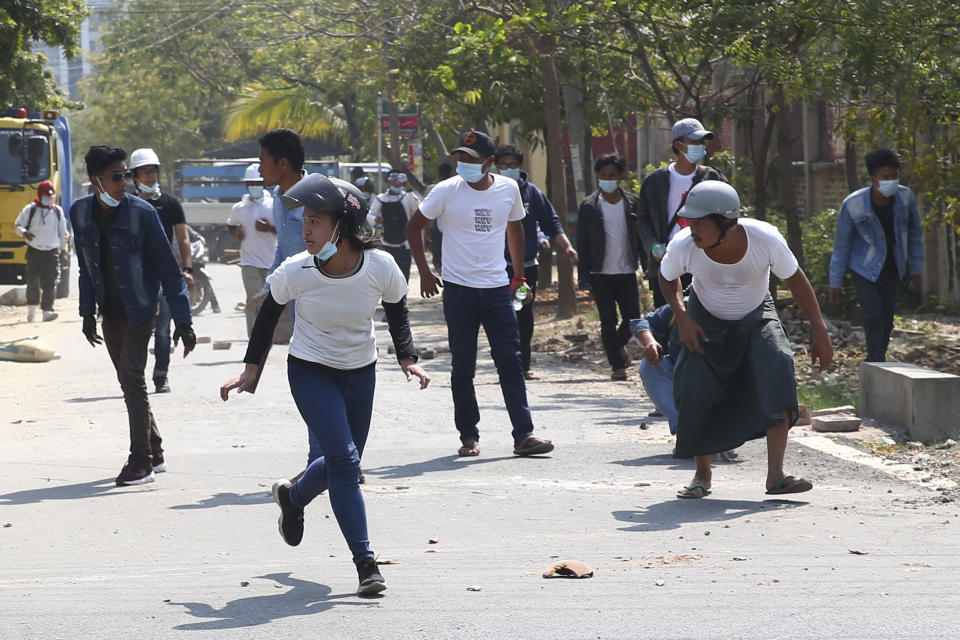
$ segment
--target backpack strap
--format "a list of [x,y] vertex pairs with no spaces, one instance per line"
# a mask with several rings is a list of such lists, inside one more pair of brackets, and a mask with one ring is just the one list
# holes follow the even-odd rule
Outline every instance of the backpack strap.
[[29,214],[27,223],[25,228],[28,232],[37,209],[36,203],[33,203]]

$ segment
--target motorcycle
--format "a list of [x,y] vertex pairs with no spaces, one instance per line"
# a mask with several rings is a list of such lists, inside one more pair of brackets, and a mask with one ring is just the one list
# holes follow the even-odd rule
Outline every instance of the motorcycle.
[[193,270],[194,286],[188,291],[191,305],[191,313],[198,316],[212,302],[214,312],[218,312],[218,306],[209,274],[205,271],[204,266],[209,260],[209,254],[206,242],[203,236],[187,225],[188,236],[190,243]]

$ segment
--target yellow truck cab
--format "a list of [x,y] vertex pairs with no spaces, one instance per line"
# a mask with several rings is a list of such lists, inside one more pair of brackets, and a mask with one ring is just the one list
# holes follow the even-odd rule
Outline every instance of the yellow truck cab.
[[[36,198],[39,182],[49,180],[56,190],[57,200],[67,217],[71,203],[70,143],[68,121],[55,110],[46,110],[39,114],[28,114],[24,108],[12,108],[4,114],[0,114],[0,284],[16,284],[24,282],[26,262],[26,241],[15,233],[14,223],[21,210]],[[58,298],[66,285],[65,280],[58,289]]]

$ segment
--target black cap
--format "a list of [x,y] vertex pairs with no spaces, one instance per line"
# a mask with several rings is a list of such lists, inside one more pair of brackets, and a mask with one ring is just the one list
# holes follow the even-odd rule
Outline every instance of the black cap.
[[453,149],[453,153],[461,151],[465,152],[475,158],[486,158],[494,155],[496,147],[491,138],[483,132],[472,130],[463,134],[460,139],[457,147]]

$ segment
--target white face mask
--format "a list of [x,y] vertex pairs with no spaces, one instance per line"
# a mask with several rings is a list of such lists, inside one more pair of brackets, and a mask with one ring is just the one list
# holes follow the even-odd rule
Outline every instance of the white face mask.
[[54,198],[50,196],[45,196],[40,198],[40,202],[42,206],[47,207],[51,207],[54,201]]

